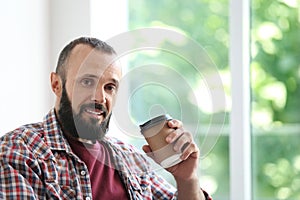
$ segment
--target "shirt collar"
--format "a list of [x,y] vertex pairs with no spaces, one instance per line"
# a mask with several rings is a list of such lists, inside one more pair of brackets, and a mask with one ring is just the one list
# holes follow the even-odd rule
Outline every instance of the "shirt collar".
[[45,132],[44,138],[45,142],[51,149],[56,150],[63,150],[69,152],[71,152],[71,148],[67,141],[67,140],[64,136],[59,123],[56,116],[54,108],[52,108],[44,118],[44,134]]

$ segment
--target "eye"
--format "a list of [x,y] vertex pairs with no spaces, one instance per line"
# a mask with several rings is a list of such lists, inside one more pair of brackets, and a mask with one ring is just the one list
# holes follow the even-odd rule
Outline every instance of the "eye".
[[83,78],[80,82],[81,85],[85,87],[91,87],[95,85],[95,81],[93,79],[87,78]]
[[117,90],[117,87],[113,84],[109,84],[105,86],[105,90],[113,92]]

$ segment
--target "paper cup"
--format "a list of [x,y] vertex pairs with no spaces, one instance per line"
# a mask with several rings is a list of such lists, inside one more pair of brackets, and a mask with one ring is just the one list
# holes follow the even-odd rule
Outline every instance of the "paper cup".
[[163,168],[167,168],[175,165],[182,161],[180,158],[181,154],[173,150],[173,144],[170,144],[165,141],[165,139],[169,133],[170,133],[175,130],[169,127],[168,128],[167,121],[168,121],[172,119],[171,115],[165,115],[161,115],[151,119],[140,126],[141,132],[145,138],[147,142],[151,148],[154,155],[155,161],[160,164]]

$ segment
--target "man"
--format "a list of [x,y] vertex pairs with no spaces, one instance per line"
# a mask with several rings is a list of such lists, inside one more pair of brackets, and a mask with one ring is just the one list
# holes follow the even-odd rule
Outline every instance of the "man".
[[[0,141],[0,199],[114,199],[211,199],[205,192],[200,189],[197,171],[199,156],[199,150],[194,142],[191,134],[183,130],[181,122],[174,120],[168,122],[168,126],[178,130],[169,134],[166,140],[169,144],[174,142],[174,150],[182,152],[182,162],[167,169],[175,178],[177,185],[177,190],[170,185],[153,171],[143,155],[137,152],[133,147],[106,135],[121,77],[121,68],[116,60],[117,56],[113,48],[98,39],[82,37],[75,40],[68,44],[61,52],[55,73],[51,73],[51,87],[56,96],[55,106],[46,116],[43,122],[23,126],[3,136]],[[147,144],[142,149],[151,156],[151,148]]]

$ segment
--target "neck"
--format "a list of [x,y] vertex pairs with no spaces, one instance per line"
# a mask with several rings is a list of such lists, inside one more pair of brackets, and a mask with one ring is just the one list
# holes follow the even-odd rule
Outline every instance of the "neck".
[[90,144],[92,145],[96,143],[96,140],[92,140],[83,138],[75,137],[71,134],[66,131],[63,131],[64,135],[68,138],[72,140],[78,141],[85,144]]
[[75,140],[76,140],[83,143],[88,144],[92,144],[92,145],[96,143],[96,141],[94,140],[90,140],[82,138],[75,138]]

